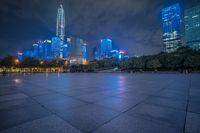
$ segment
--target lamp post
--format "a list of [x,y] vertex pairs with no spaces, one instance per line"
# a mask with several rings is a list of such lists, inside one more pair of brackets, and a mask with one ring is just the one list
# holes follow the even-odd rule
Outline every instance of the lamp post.
[[[14,63],[15,61],[15,65],[17,68],[20,62],[19,59],[15,59]],[[19,69],[18,67],[17,69]],[[19,70],[18,72],[20,72]]]

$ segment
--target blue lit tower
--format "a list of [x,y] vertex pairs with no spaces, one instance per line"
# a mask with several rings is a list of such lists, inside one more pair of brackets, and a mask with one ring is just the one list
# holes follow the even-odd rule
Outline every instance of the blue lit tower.
[[38,50],[39,59],[44,59],[45,55],[45,46],[43,41],[39,41],[38,44],[39,52]]
[[107,39],[103,39],[101,40],[100,49],[100,57],[102,58],[106,58],[110,57],[110,53],[112,50],[112,40],[110,39],[105,38]]
[[52,53],[52,58],[54,59],[58,59],[60,56],[60,38],[58,37],[53,37],[52,40],[52,51],[51,49]]
[[50,60],[52,56],[52,41],[50,40],[44,40],[44,43],[43,41],[45,49],[44,54],[44,59],[46,60]]
[[65,34],[65,13],[62,5],[60,5],[59,9],[58,7],[57,20],[56,33],[56,37],[57,35],[60,39],[60,58],[63,58],[63,49]]
[[38,59],[39,57],[39,45],[37,44],[33,44],[32,48],[33,50],[33,54],[34,58]]
[[82,46],[82,58],[85,60],[87,60],[88,52],[87,48],[87,44],[85,43],[83,43]]
[[196,6],[192,8],[185,10],[184,16],[185,24],[185,37],[187,46],[188,46],[196,50],[199,50],[200,48],[200,5],[199,5],[197,6]]
[[182,41],[182,19],[180,4],[176,4],[169,7],[162,9],[161,13],[162,17],[163,34],[164,52],[172,52],[176,50],[177,48],[181,47]]

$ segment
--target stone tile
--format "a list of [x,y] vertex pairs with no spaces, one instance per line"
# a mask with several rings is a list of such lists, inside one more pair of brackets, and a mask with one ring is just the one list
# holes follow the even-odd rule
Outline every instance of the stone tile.
[[53,115],[51,116],[50,116],[35,120],[17,126],[6,130],[4,131],[1,132],[3,133],[82,133],[67,123],[65,121],[54,115]]
[[103,100],[101,99],[106,99],[110,97],[105,95],[100,95],[97,93],[91,93],[87,94],[74,97],[76,98],[86,102],[93,103],[99,101]]
[[159,97],[152,97],[145,101],[146,104],[151,104],[159,106],[169,107],[171,108],[183,110],[186,110],[187,103],[186,101],[174,100],[169,98]]
[[49,94],[51,95],[46,95],[38,96],[34,97],[34,99],[46,108],[51,111],[55,113],[64,112],[72,108],[77,107],[88,104],[88,103],[69,97],[58,94]]
[[167,91],[162,91],[154,95],[156,96],[165,98],[169,98],[174,100],[187,101],[188,97],[188,94],[187,93],[183,93],[175,91],[169,91],[171,90]]
[[119,114],[118,112],[105,108],[101,106],[92,105],[88,105],[86,106],[80,107],[66,111],[67,112],[60,113],[58,114],[61,118],[65,120],[75,127],[82,131],[83,132],[89,132],[102,125],[106,122],[110,120],[114,117]]
[[117,111],[123,112],[133,107],[140,102],[138,99],[132,100],[134,99],[130,100],[123,98],[112,97],[107,99],[103,99],[100,101],[95,103],[95,104],[103,106]]
[[[54,90],[61,94],[68,96],[75,97],[73,96],[78,96],[87,94],[89,94],[83,91],[77,90]],[[87,88],[86,87],[86,89],[87,89]]]
[[107,123],[95,130],[94,131],[93,133],[182,133],[181,131],[163,124],[155,123],[151,121],[147,120],[145,120],[137,116],[134,116],[122,115]]
[[32,98],[34,99],[40,103],[43,103],[55,100],[64,100],[68,98],[70,98],[61,94],[55,93],[51,93],[49,94],[42,95],[40,96],[36,96]]
[[0,87],[0,96],[14,94],[19,93],[19,91],[14,87]]
[[0,96],[0,102],[6,101],[19,99],[23,99],[28,98],[28,96],[22,93],[16,93],[18,94],[13,94]]
[[49,90],[45,89],[33,88],[30,89],[30,88],[26,89],[22,89],[21,91],[25,94],[32,97],[35,96],[43,95],[48,94],[52,94],[53,92]]
[[191,112],[200,114],[200,102],[190,101],[189,102],[188,107],[188,111]]
[[127,114],[132,116],[137,115],[139,115],[151,120],[159,121],[170,126],[177,127],[175,128],[183,129],[184,125],[185,118],[186,112],[184,111],[179,110],[165,107],[161,106],[152,105],[148,104],[142,104],[140,105],[139,105],[134,108],[126,113]]
[[134,92],[130,92],[122,93],[114,96],[117,97],[122,98],[132,101],[138,100],[136,101],[142,101],[148,97],[149,96],[145,94],[141,94],[137,92],[132,91]]
[[3,110],[9,110],[17,108],[19,108],[27,106],[34,104],[35,104],[37,103],[29,98],[25,98],[27,99],[20,99],[3,102],[0,102],[0,111]]
[[185,132],[188,133],[200,133],[200,114],[197,114],[188,112],[187,115],[186,123]]
[[8,110],[0,111],[0,117],[2,122],[0,122],[0,130],[6,129],[17,125],[26,122],[40,118],[46,116],[50,115],[51,113],[43,108],[39,105],[29,105],[31,106],[27,106],[22,108],[12,109],[14,110]]

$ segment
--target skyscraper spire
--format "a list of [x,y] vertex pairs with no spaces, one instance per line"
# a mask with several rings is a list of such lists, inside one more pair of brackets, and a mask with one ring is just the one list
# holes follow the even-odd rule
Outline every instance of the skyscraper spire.
[[62,3],[58,9],[57,18],[57,22],[56,35],[59,36],[65,36],[65,13],[62,5]]
[[57,35],[60,39],[60,58],[63,58],[63,49],[65,34],[65,13],[63,7],[62,3],[58,9],[57,18],[56,33],[56,37]]

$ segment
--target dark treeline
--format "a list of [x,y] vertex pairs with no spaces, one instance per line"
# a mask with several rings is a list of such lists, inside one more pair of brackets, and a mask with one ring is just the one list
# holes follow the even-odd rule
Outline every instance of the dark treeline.
[[200,51],[195,51],[187,47],[183,47],[172,53],[163,53],[163,52],[156,55],[149,56],[135,57],[130,58],[125,60],[119,61],[115,59],[106,59],[99,61],[94,61],[90,62],[90,64],[86,66],[82,65],[71,66],[71,71],[74,72],[82,72],[87,71],[91,72],[107,70],[109,69],[115,71],[124,71],[128,72],[141,71],[186,71],[184,70],[191,71],[199,71],[200,69]]
[[[124,60],[120,61],[116,59],[112,58],[102,60],[98,61],[92,61],[87,65],[71,65],[70,67],[70,71],[73,72],[94,72],[107,70],[118,71],[132,72],[137,71],[186,71],[184,70],[193,71],[199,71],[200,69],[200,49],[199,51],[195,51],[189,48],[185,47],[183,47],[172,53],[163,53],[163,52],[156,55],[148,56],[134,57]],[[62,60],[58,61],[59,60],[51,61],[44,61],[38,60],[31,58],[23,59],[22,61],[18,62],[16,57],[12,56],[9,56],[2,59],[0,59],[0,67],[12,67],[10,66],[19,67],[60,67],[65,66],[65,69],[68,69],[68,62]]]
[[32,58],[26,58],[20,61],[14,56],[8,56],[2,59],[0,59],[0,67],[45,67],[43,68],[48,67],[59,67],[66,66],[67,62],[63,60],[59,60],[47,61],[39,60]]

